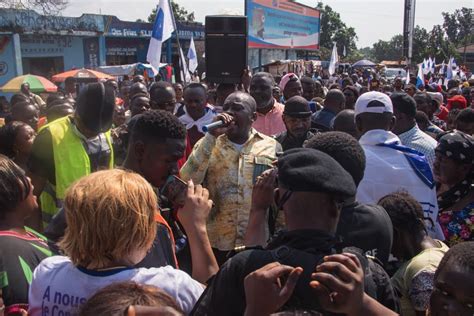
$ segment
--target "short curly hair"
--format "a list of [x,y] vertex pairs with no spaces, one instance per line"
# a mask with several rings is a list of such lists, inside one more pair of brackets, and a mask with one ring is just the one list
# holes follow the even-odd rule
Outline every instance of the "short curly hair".
[[355,138],[348,134],[343,132],[327,132],[323,133],[317,134],[311,138],[305,143],[304,147],[315,149],[323,152],[327,154],[337,161],[352,177],[356,185],[360,183],[364,175],[366,160],[365,154],[361,146]]
[[23,122],[17,121],[13,121],[0,128],[0,153],[6,156],[11,159],[14,159],[16,155],[15,148],[16,138],[22,128],[29,126],[29,125]]
[[466,108],[462,110],[461,110],[457,116],[456,117],[456,122],[460,121],[461,122],[469,123],[474,122],[474,109],[472,108]]
[[151,110],[140,114],[134,123],[131,129],[131,142],[139,140],[146,142],[154,141],[157,142],[164,142],[168,139],[186,139],[186,129],[176,116],[169,112],[161,110]]
[[436,280],[439,275],[445,268],[449,268],[453,269],[458,268],[464,271],[472,273],[474,272],[474,241],[465,241],[457,244],[451,247],[445,255],[439,264],[435,274],[434,279]]

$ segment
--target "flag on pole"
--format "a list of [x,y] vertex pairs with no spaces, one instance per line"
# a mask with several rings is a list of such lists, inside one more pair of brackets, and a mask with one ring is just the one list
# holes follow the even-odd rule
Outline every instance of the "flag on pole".
[[410,72],[411,71],[407,70],[407,74],[405,83],[408,84],[410,83]]
[[185,82],[183,83],[187,83],[191,82],[191,76],[189,72],[188,68],[182,48],[180,48],[180,52],[181,74],[181,79]]
[[160,1],[157,7],[155,23],[154,24],[147,54],[147,60],[151,65],[157,69],[159,69],[161,59],[162,43],[169,39],[175,30],[173,22],[172,12],[170,7],[169,0],[160,0]]
[[198,60],[193,37],[192,35],[189,48],[187,55],[187,56],[189,60],[189,71],[192,73],[194,73],[198,66]]
[[333,48],[329,65],[328,72],[329,70],[329,75],[332,76],[336,71],[336,64],[338,61],[338,56],[336,42],[334,42],[334,44]]
[[424,87],[425,83],[424,80],[424,76],[422,66],[422,64],[421,64],[419,65],[418,66],[418,71],[416,83],[416,87],[419,89],[420,87]]
[[346,57],[347,56],[346,53],[346,46],[344,46],[343,51],[343,56]]
[[432,61],[432,66],[431,70],[432,74],[435,74],[436,64],[435,56]]
[[423,61],[422,65],[421,66],[423,74],[427,74],[428,62],[426,59],[426,57]]
[[450,58],[447,68],[446,79],[448,79],[448,80],[453,78],[453,58]]

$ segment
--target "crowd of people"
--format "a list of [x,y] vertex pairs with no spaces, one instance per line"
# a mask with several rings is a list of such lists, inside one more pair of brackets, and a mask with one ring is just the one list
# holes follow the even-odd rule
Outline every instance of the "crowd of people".
[[240,84],[147,82],[141,75],[120,82],[113,79],[86,84],[79,91],[73,78],[67,79],[62,93],[50,94],[45,100],[31,92],[27,83],[12,97],[3,114],[5,123],[0,130],[0,315],[333,315],[474,315],[474,80],[450,80],[446,86],[430,83],[419,87],[398,77],[391,82],[344,73],[325,80],[309,74],[301,78],[291,72],[278,77],[266,72],[245,73]]

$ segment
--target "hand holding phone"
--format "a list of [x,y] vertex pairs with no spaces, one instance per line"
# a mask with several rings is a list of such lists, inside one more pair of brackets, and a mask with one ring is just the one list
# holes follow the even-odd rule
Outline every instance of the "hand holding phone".
[[193,233],[205,231],[208,216],[213,205],[213,201],[209,199],[209,191],[200,185],[195,185],[191,179],[187,185],[185,200],[183,207],[179,209],[178,216],[179,221],[183,226],[188,236]]
[[168,199],[172,203],[175,208],[181,208],[185,203],[187,190],[188,188],[188,184],[175,175],[170,175],[161,189],[160,193]]

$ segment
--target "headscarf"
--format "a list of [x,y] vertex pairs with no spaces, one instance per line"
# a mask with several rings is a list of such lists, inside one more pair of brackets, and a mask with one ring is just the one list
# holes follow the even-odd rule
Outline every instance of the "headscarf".
[[456,95],[449,99],[448,100],[447,107],[450,112],[453,108],[453,103],[457,102],[461,106],[457,108],[463,109],[467,107],[467,100],[461,95]]
[[[446,134],[440,138],[439,143],[435,150],[445,156],[457,162],[464,164],[474,164],[474,138],[471,136],[459,131],[453,131]],[[447,191],[442,194],[438,197],[438,202],[440,210],[450,207],[465,197],[470,192],[474,177],[474,169],[472,169],[470,173],[460,182]]]
[[285,75],[281,78],[280,85],[279,84],[282,94],[288,82],[293,81],[298,81],[299,79],[297,75],[293,73],[289,73]]

